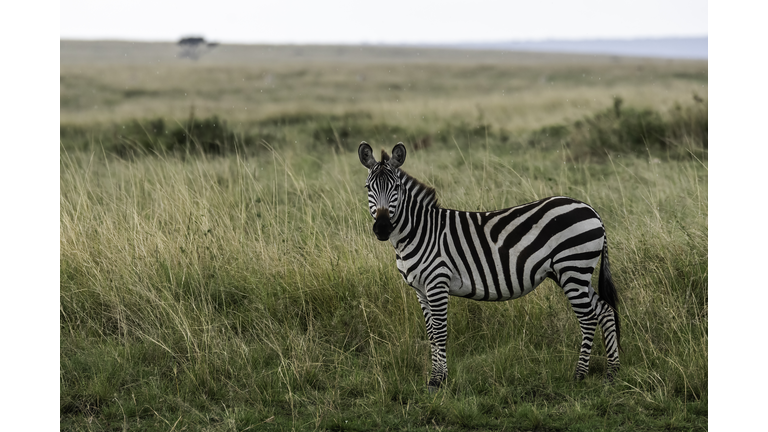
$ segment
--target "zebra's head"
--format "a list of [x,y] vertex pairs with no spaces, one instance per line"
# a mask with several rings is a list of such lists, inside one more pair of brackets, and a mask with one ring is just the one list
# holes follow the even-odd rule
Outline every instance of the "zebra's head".
[[369,171],[365,186],[368,190],[368,199],[370,214],[375,220],[373,227],[373,232],[380,241],[387,241],[394,228],[392,221],[397,215],[401,183],[398,168],[405,162],[406,152],[403,144],[399,143],[393,148],[391,157],[383,150],[381,156],[381,161],[376,162],[371,148],[366,142],[362,142],[358,149],[359,160]]

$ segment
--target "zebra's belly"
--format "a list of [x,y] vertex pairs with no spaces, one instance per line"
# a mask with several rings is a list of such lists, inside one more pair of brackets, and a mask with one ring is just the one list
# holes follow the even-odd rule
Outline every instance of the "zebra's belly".
[[417,262],[410,263],[397,258],[397,267],[406,283],[423,293],[436,287],[447,288],[449,295],[463,297],[483,301],[503,301],[518,298],[529,293],[544,280],[551,271],[551,267],[547,264],[539,268],[532,280],[530,277],[518,278],[514,270],[508,267],[498,266],[492,271],[485,267],[483,271],[468,271],[464,268],[457,268],[451,264],[451,260],[434,257],[429,266],[422,266]]
[[531,292],[548,276],[549,267],[543,267],[534,278],[533,283],[529,280],[524,280],[521,285],[517,278],[512,275],[505,275],[498,273],[499,277],[495,278],[487,275],[480,275],[479,273],[471,274],[467,272],[456,271],[451,279],[449,286],[449,295],[463,297],[481,301],[504,301],[519,298]]

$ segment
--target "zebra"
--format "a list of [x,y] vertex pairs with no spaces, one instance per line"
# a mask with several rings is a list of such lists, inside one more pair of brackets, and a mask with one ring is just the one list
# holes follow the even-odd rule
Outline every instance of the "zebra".
[[[379,241],[389,241],[395,249],[397,268],[407,284],[414,288],[422,311],[431,348],[431,371],[427,386],[430,391],[438,390],[448,375],[446,353],[448,296],[458,296],[481,301],[503,301],[518,298],[529,293],[548,277],[563,289],[579,322],[582,341],[574,379],[581,380],[586,376],[597,323],[602,328],[609,363],[604,381],[611,382],[619,370],[620,326],[617,306],[618,298],[611,275],[607,251],[607,236],[603,223],[596,211],[587,204],[568,197],[556,196],[501,210],[480,212],[461,211],[443,208],[438,203],[435,191],[400,169],[406,158],[406,147],[400,142],[393,148],[391,157],[382,149],[380,161],[375,160],[371,147],[363,140],[358,149],[359,160],[369,171],[365,185],[370,213],[374,219],[373,232]],[[599,295],[591,286],[591,277],[600,258],[600,269],[598,281]]]

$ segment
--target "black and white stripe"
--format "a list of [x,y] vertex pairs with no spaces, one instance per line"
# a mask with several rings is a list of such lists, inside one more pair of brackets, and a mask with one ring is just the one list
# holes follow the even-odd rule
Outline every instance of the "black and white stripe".
[[[391,158],[382,150],[381,161],[376,161],[369,145],[363,141],[358,150],[360,160],[369,170],[366,186],[370,211],[375,220],[373,230],[379,240],[389,240],[395,248],[398,268],[406,282],[415,289],[424,316],[432,354],[432,370],[428,386],[432,389],[438,388],[447,375],[446,351],[448,295],[487,301],[503,301],[517,298],[529,293],[546,278],[554,280],[564,291],[579,321],[583,339],[574,378],[581,379],[586,375],[597,324],[602,328],[608,357],[607,379],[611,380],[619,368],[619,322],[616,291],[611,277],[607,252],[607,236],[599,215],[588,204],[566,197],[552,197],[502,210],[486,212],[469,212],[440,208],[434,189],[424,185],[400,169],[407,153],[401,142],[394,147]],[[591,285],[591,275],[600,260],[599,295]]]

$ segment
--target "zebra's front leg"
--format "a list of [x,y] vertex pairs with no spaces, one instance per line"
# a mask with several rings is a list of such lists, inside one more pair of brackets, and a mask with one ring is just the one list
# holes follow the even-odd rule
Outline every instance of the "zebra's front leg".
[[447,377],[448,372],[446,352],[447,332],[447,319],[448,291],[447,284],[439,284],[427,289],[427,293],[423,298],[420,294],[419,299],[421,304],[431,348],[431,373],[427,385],[430,392],[436,391]]

